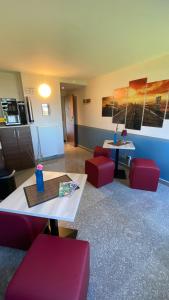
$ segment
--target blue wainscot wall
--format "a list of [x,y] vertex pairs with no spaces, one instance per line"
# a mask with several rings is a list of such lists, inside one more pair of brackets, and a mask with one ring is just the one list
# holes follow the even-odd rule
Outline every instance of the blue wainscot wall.
[[[160,168],[160,178],[164,180],[169,181],[169,140],[144,136],[135,134],[128,134],[128,140],[132,140],[136,148],[136,151],[126,151],[120,150],[120,162],[126,162],[126,157],[128,156],[135,157],[139,157],[151,159],[155,160],[157,164]],[[93,149],[97,145],[102,146],[105,139],[113,139],[113,132],[109,130],[105,130],[86,126],[78,125],[78,142],[79,146],[82,146],[89,149]],[[120,132],[119,135],[120,138]],[[114,157],[114,152],[113,155]]]

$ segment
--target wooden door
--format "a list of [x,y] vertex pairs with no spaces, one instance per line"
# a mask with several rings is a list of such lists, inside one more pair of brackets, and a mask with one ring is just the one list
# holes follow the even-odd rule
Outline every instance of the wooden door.
[[77,138],[76,121],[77,117],[76,108],[76,101],[77,101],[76,97],[72,95],[73,96],[69,96],[65,97],[65,112],[66,122],[66,126],[67,142],[74,146],[77,146]]
[[21,168],[22,169],[30,168],[35,166],[35,162],[33,149],[32,140],[30,129],[29,127],[17,127],[16,130],[16,134],[18,142],[19,150],[20,154],[20,158]]

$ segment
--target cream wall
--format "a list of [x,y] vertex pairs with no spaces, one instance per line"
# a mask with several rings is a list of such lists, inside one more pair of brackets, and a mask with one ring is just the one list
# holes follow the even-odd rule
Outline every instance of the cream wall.
[[[141,78],[146,77],[148,78],[148,82],[169,79],[169,54],[155,59],[139,64],[124,68],[102,76],[100,76],[88,81],[87,87],[79,90],[74,91],[74,94],[78,96],[78,124],[93,127],[111,130],[115,128],[110,117],[102,117],[102,97],[109,96],[113,95],[113,90],[117,88],[124,87],[129,85],[129,81]],[[144,127],[140,130],[129,130],[130,133],[138,134],[155,137],[160,137],[165,139],[169,139],[169,120],[165,120],[162,128],[158,128]],[[83,104],[82,99],[91,97],[91,102],[88,104]],[[119,126],[120,131],[123,129],[123,125]]]
[[[61,110],[60,89],[60,85],[58,79],[54,77],[50,76],[37,75],[33,74],[25,73],[21,73],[22,83],[23,84],[24,96],[28,95],[31,99],[33,109],[35,125],[37,124],[40,125],[48,125],[55,124],[60,125],[61,121],[62,121],[61,116]],[[39,85],[43,83],[47,83],[51,88],[51,95],[47,98],[43,98],[43,97],[39,95],[38,90]],[[50,112],[49,116],[42,116],[42,111],[41,104],[43,104],[44,103],[48,103],[50,108]],[[32,90],[32,94],[27,92],[27,88]]]
[[22,86],[21,88],[20,74],[19,72],[5,71],[0,71],[0,98],[14,98],[18,100],[22,100],[23,99]]
[[[22,82],[23,86],[24,94],[30,97],[31,99],[34,117],[35,122],[31,125],[31,129],[33,141],[35,155],[37,158],[38,152],[39,146],[40,146],[43,157],[47,157],[64,154],[63,132],[62,123],[61,103],[60,90],[60,85],[58,79],[54,77],[48,76],[38,75],[26,73],[21,73]],[[38,93],[38,88],[41,83],[47,83],[51,88],[51,95],[47,98],[42,98]],[[42,116],[42,111],[41,104],[44,103],[49,103],[50,112],[49,116]],[[39,133],[40,145],[38,143],[38,135]],[[31,93],[26,92],[30,89]]]

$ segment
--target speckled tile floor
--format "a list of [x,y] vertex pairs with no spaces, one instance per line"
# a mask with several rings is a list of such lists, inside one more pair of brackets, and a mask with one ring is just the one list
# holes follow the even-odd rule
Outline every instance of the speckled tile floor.
[[[169,299],[169,187],[159,184],[157,193],[129,189],[127,181],[114,180],[114,182],[98,189],[87,183],[82,197],[76,219],[74,224],[61,222],[65,225],[79,229],[78,238],[88,240],[91,246],[91,270],[88,296],[88,300],[165,300]],[[91,153],[79,148],[73,148],[67,144],[66,149],[65,157],[50,161],[45,162],[45,170],[52,170],[84,173],[84,160],[91,157]],[[17,250],[0,247],[0,299],[3,299],[4,291],[9,280],[25,254],[25,252]],[[18,172],[16,179],[18,185],[26,179],[33,173],[33,169],[25,171]]]

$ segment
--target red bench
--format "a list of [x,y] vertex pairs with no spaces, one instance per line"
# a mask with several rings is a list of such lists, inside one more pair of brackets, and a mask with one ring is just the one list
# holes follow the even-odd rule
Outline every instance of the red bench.
[[66,239],[48,235],[41,234],[36,239],[27,253],[8,286],[6,293],[5,300],[86,300],[87,296],[88,283],[89,279],[89,243],[85,241]]

